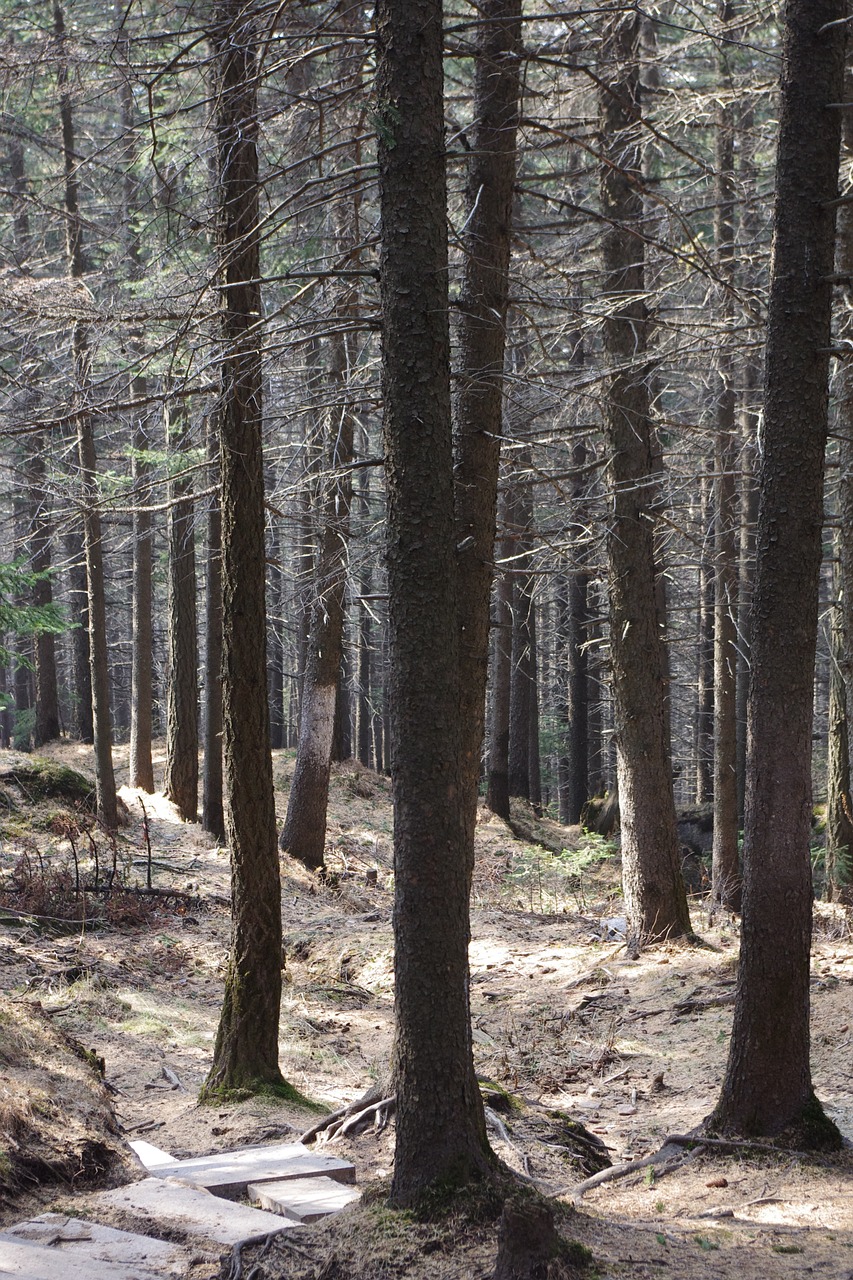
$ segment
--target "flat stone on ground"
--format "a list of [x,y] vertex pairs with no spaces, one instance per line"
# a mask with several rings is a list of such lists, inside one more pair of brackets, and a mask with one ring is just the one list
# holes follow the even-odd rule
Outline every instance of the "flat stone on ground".
[[309,1223],[338,1212],[360,1198],[361,1193],[353,1187],[344,1185],[328,1177],[320,1176],[249,1185],[247,1191],[249,1199],[263,1208],[282,1215],[301,1223]]
[[133,1140],[128,1144],[146,1169],[174,1162],[175,1158],[169,1153],[143,1140]]
[[99,1206],[156,1219],[163,1228],[176,1229],[228,1245],[232,1245],[248,1237],[288,1229],[289,1222],[280,1216],[246,1206],[225,1201],[201,1189],[190,1187],[172,1179],[150,1177],[136,1183],[98,1194],[89,1201],[94,1210]]
[[178,1179],[191,1185],[204,1188],[221,1197],[234,1199],[244,1194],[249,1183],[260,1183],[287,1179],[326,1176],[343,1183],[354,1183],[356,1170],[350,1162],[333,1157],[312,1154],[301,1143],[254,1145],[233,1151],[185,1160],[146,1164],[151,1174],[157,1177]]
[[12,1275],[24,1280],[106,1280],[178,1280],[186,1275],[189,1262],[188,1255],[175,1244],[55,1213],[46,1213],[0,1232],[0,1275]]

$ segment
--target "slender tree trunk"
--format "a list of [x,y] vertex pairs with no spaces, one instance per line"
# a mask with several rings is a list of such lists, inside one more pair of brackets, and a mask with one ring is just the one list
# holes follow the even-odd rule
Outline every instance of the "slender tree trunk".
[[456,520],[459,582],[463,804],[468,827],[466,856],[470,875],[473,870],[475,824],[483,742],[490,631],[490,611],[503,398],[503,382],[513,197],[516,166],[516,136],[520,93],[521,0],[484,0],[478,11],[480,20],[475,55],[472,149],[467,172],[464,271],[460,300],[458,391],[455,402]]
[[609,309],[604,324],[604,344],[610,370],[604,412],[611,462],[613,509],[607,535],[610,572],[610,630],[617,745],[624,893],[631,931],[641,938],[675,937],[691,932],[680,863],[667,736],[663,658],[657,613],[652,510],[657,494],[651,435],[648,374],[645,362],[647,316],[645,304],[642,242],[635,233],[642,220],[640,103],[637,58],[640,33],[640,15],[615,6],[606,26],[600,105],[600,124],[608,161],[601,169],[601,206],[608,225],[603,234],[604,294]]
[[131,710],[129,753],[129,780],[131,786],[151,793],[155,790],[152,757],[153,652],[153,520],[151,511],[145,509],[150,503],[151,492],[147,482],[151,469],[144,456],[150,446],[147,419],[141,413],[133,425],[134,456],[132,467],[133,490],[136,508],[133,515]]
[[393,1066],[397,1100],[396,1154],[391,1199],[398,1206],[414,1206],[437,1184],[462,1186],[490,1167],[482,1103],[473,1067],[468,986],[469,902],[468,827],[462,805],[458,612],[449,367],[445,168],[442,75],[442,6],[440,0],[379,0],[376,11],[378,146],[382,229],[381,276],[385,464],[388,500],[388,560],[391,663],[392,769],[394,802],[396,1031]]
[[[109,699],[109,669],[102,531],[100,515],[92,403],[90,342],[86,325],[78,320],[74,325],[72,342],[75,374],[75,410],[87,585],[92,712],[98,818],[110,831],[117,827],[117,801],[112,756],[112,732]],[[85,269],[79,201],[78,164],[71,96],[67,88],[67,68],[63,53],[60,65],[60,113],[64,170],[64,192],[67,259],[71,277],[82,282]],[[63,11],[58,1],[54,6],[54,29],[60,48],[64,51],[65,31]]]
[[844,594],[850,584],[845,584],[842,577],[841,537],[837,535],[835,542],[837,557],[833,578],[835,599],[830,611],[830,672],[827,783],[825,877],[825,896],[828,901],[845,900],[845,891],[853,878],[853,804],[851,800],[849,736],[845,671],[848,666],[849,641],[844,632],[845,609]]
[[[734,360],[727,331],[733,327],[734,313],[732,302],[735,277],[734,210],[734,105],[729,101],[732,91],[729,44],[724,44],[719,54],[719,77],[723,100],[718,109],[716,134],[715,233],[721,287],[720,316],[724,333],[717,357],[718,376],[715,472],[714,732],[714,797],[712,891],[714,900],[737,912],[741,903],[738,842],[737,747],[737,611],[739,519],[736,474],[738,446],[735,409]],[[736,15],[733,0],[720,0],[719,14],[724,35],[730,35]]]
[[[506,820],[510,818],[509,787],[509,752],[512,640],[512,578],[509,570],[505,567],[498,574],[495,590],[495,617],[492,653],[492,701],[490,726],[487,791],[486,804],[496,815]],[[513,546],[506,529],[508,515],[506,490],[501,499],[501,522],[504,532],[498,543],[496,557],[498,564],[506,564],[512,554]]]
[[183,406],[169,399],[167,389],[166,414],[166,437],[173,473],[169,486],[168,534],[169,538],[167,723],[164,791],[185,821],[196,822],[198,807],[198,663],[194,513],[191,477],[186,473],[190,446],[189,427]]
[[[222,688],[223,619],[222,614],[222,524],[220,500],[217,494],[210,499],[207,516],[206,543],[205,636],[205,675],[203,691],[203,742],[202,827],[220,840],[225,840],[225,821],[223,797]],[[214,422],[208,418],[206,427],[209,484],[216,485],[220,480],[219,441]]]
[[281,899],[269,727],[266,666],[264,473],[262,451],[262,386],[258,131],[259,21],[254,4],[239,0],[219,0],[211,37],[215,63],[215,128],[217,144],[219,206],[217,224],[220,259],[220,313],[223,359],[219,419],[222,489],[223,670],[223,726],[227,837],[232,869],[232,928],[224,997],[212,1064],[201,1095],[207,1101],[237,1091],[292,1093],[279,1072],[278,1045],[281,992]]
[[696,769],[696,804],[706,804],[713,796],[713,751],[714,665],[714,598],[715,592],[713,560],[708,548],[710,543],[713,549],[713,523],[711,519],[711,481],[703,476],[700,493],[700,518],[702,542],[698,579],[697,642],[697,708],[695,741]]
[[507,515],[512,543],[512,640],[509,741],[509,795],[531,801],[530,749],[532,709],[531,704],[534,696],[535,678],[533,578],[531,574],[533,509],[531,488],[522,478],[522,472],[530,466],[529,448],[522,448],[517,455],[517,473],[513,478],[507,505]]
[[749,708],[749,751],[744,842],[742,939],[735,1011],[726,1076],[711,1126],[716,1131],[772,1136],[786,1131],[795,1147],[838,1147],[841,1138],[814,1098],[809,1065],[809,961],[812,925],[812,897],[810,857],[813,683],[821,554],[824,463],[827,427],[831,299],[841,113],[826,106],[842,101],[847,7],[843,0],[788,0],[784,36],[775,205],[774,252],[767,336],[765,402]]

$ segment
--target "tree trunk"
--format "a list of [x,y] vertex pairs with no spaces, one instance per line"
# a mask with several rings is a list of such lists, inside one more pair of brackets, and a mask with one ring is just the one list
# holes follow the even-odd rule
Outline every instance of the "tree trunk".
[[[845,901],[845,891],[853,878],[853,805],[851,801],[849,737],[845,667],[848,667],[849,640],[844,631],[845,609],[844,594],[850,584],[843,581],[841,564],[837,562],[833,576],[835,600],[830,608],[830,672],[826,818],[825,894],[827,901]],[[835,538],[837,558],[841,562],[841,536]]]
[[608,226],[603,233],[604,295],[609,307],[604,324],[604,346],[610,370],[604,412],[611,462],[613,510],[607,533],[610,574],[610,626],[625,903],[631,931],[641,938],[652,939],[689,934],[690,923],[680,863],[667,736],[662,646],[657,615],[652,511],[657,493],[651,436],[648,371],[645,361],[647,316],[645,304],[642,241],[636,233],[642,221],[640,104],[637,59],[640,31],[640,15],[619,8],[608,19],[605,35],[603,80],[600,90],[600,124],[608,161],[601,169],[601,207]]
[[269,730],[266,666],[264,474],[262,452],[262,386],[259,204],[258,133],[259,24],[254,5],[240,0],[219,0],[211,37],[215,62],[215,126],[218,162],[218,241],[221,258],[220,313],[223,359],[219,419],[222,491],[223,662],[222,697],[227,836],[232,868],[232,928],[224,997],[211,1068],[201,1095],[208,1101],[238,1091],[293,1093],[281,1076],[277,1057],[281,993],[281,898]]
[[461,806],[459,640],[450,399],[441,0],[380,0],[376,8],[378,145],[381,215],[381,279],[385,464],[388,500],[388,550],[393,792],[394,797],[396,1030],[393,1067],[397,1099],[396,1158],[390,1199],[398,1206],[413,1206],[438,1184],[459,1186],[485,1173],[490,1165],[482,1103],[473,1067],[468,986],[469,911],[466,819]]
[[[737,912],[741,903],[738,839],[739,832],[737,781],[737,606],[739,533],[736,473],[738,448],[735,408],[734,362],[727,331],[734,327],[733,297],[735,276],[734,209],[734,108],[730,101],[732,88],[730,45],[724,44],[719,55],[719,71],[723,101],[718,108],[716,133],[715,234],[721,288],[720,313],[724,335],[716,358],[718,377],[715,470],[714,722],[714,792],[712,894],[714,900]],[[731,37],[736,8],[731,0],[720,0],[720,18],[725,36]]]
[[516,473],[512,478],[507,505],[507,517],[512,545],[512,633],[509,736],[509,795],[530,801],[531,797],[530,777],[532,700],[535,686],[535,665],[533,619],[533,579],[529,570],[532,553],[532,491],[522,478],[523,471],[530,466],[530,450],[524,446],[517,454]]
[[[711,481],[703,475],[700,485],[700,530],[702,541],[698,577],[697,644],[697,697],[695,743],[696,769],[695,799],[698,805],[707,803],[713,796],[713,753],[714,665],[714,602],[715,590],[712,552],[714,527],[711,515]],[[708,462],[709,470],[714,463]]]
[[469,877],[473,870],[474,834],[484,732],[497,495],[502,419],[503,381],[513,196],[515,176],[521,42],[521,0],[484,0],[478,11],[480,21],[475,52],[472,145],[467,174],[463,280],[460,295],[458,392],[455,400],[456,528],[459,573],[462,802],[468,827],[466,855]]
[[[210,499],[207,518],[206,546],[205,633],[205,674],[203,692],[203,721],[202,827],[218,840],[225,841],[225,822],[223,798],[222,677],[223,620],[222,615],[222,524],[219,494]],[[214,485],[220,481],[219,442],[214,423],[207,419],[207,449],[209,484]]]
[[812,898],[810,857],[813,681],[821,550],[823,476],[827,425],[831,295],[841,113],[826,106],[842,100],[847,7],[843,0],[788,0],[784,38],[775,206],[774,255],[768,318],[764,420],[749,708],[749,751],[743,867],[742,941],[735,1011],[725,1083],[710,1126],[716,1131],[768,1136],[793,1131],[791,1146],[840,1147],[840,1136],[814,1098],[809,1067],[809,962],[812,922]]
[[[109,831],[117,827],[117,803],[112,754],[112,732],[109,701],[109,675],[103,547],[97,479],[97,465],[91,397],[91,355],[87,328],[81,321],[74,323],[72,340],[75,376],[74,401],[83,522],[89,633],[89,651],[96,782],[96,801],[99,820]],[[67,88],[67,68],[64,55],[66,33],[62,7],[57,1],[54,5],[54,28],[61,53],[59,80],[60,84],[60,114],[64,171],[64,197],[67,259],[71,278],[82,281],[85,269],[77,174],[79,163],[76,147],[71,95]]]
[[[52,604],[53,596],[50,574],[51,564],[51,532],[46,516],[45,466],[44,451],[46,440],[41,432],[28,443],[30,452],[27,462],[27,470],[31,504],[30,561],[32,571],[40,576],[34,584],[32,592],[32,603],[37,608],[46,608]],[[55,635],[49,632],[40,632],[34,638],[35,660],[35,718],[33,730],[33,745],[38,747],[60,736],[60,726]]]
[[185,821],[196,822],[198,806],[198,664],[194,514],[191,478],[187,473],[190,446],[189,427],[183,405],[170,399],[167,387],[166,414],[166,437],[172,471],[169,487],[168,539],[169,549],[167,638],[168,642],[167,721],[164,791]]
[[[502,568],[498,574],[495,590],[495,618],[492,651],[492,699],[489,736],[488,774],[486,804],[496,815],[508,821],[510,815],[509,790],[509,750],[512,641],[512,578],[508,568]],[[506,533],[507,509],[507,495],[504,491],[501,502],[501,521],[504,531],[496,550],[496,562],[504,566],[512,555],[512,544]]]

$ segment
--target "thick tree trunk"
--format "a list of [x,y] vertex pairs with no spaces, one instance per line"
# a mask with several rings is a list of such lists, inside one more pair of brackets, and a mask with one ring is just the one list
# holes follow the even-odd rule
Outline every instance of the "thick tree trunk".
[[240,1090],[281,1093],[290,1091],[279,1072],[278,1041],[281,993],[281,898],[269,730],[266,667],[264,470],[262,452],[262,371],[258,151],[258,64],[259,24],[254,5],[240,0],[219,0],[211,37],[215,62],[215,127],[217,144],[219,205],[217,227],[221,259],[220,302],[223,360],[219,420],[222,485],[223,670],[223,725],[227,836],[232,868],[232,929],[224,997],[212,1064],[201,1095],[208,1100]]
[[725,1084],[710,1126],[716,1131],[772,1136],[793,1129],[792,1146],[840,1146],[840,1136],[814,1099],[809,1066],[809,961],[812,923],[812,898],[810,857],[813,682],[821,553],[823,478],[827,426],[831,296],[841,113],[826,106],[842,100],[847,4],[842,0],[788,0],[784,37],[775,206],[774,258],[769,308],[763,440],[749,709],[749,750],[743,868],[742,940],[735,1012]]
[[601,207],[608,226],[603,234],[604,296],[609,310],[604,323],[604,344],[610,370],[605,403],[605,424],[610,451],[613,510],[608,530],[611,654],[616,722],[624,894],[631,931],[641,938],[653,939],[689,934],[690,923],[680,863],[667,736],[664,673],[657,613],[652,511],[657,493],[652,449],[647,367],[645,363],[647,315],[645,306],[642,241],[635,232],[642,220],[640,103],[637,58],[640,33],[640,16],[619,6],[607,20],[600,102],[600,121],[607,162],[601,169]]
[[167,387],[166,415],[166,437],[173,473],[169,485],[169,504],[168,527],[169,551],[167,622],[168,656],[166,757],[164,791],[185,821],[196,822],[198,806],[198,663],[194,513],[191,477],[186,473],[190,446],[189,427],[183,406],[169,400]]
[[445,169],[442,76],[442,6],[440,0],[380,0],[376,9],[378,148],[382,228],[381,275],[385,465],[387,482],[393,793],[394,797],[396,1035],[393,1061],[397,1103],[396,1158],[390,1199],[399,1206],[417,1204],[435,1185],[463,1185],[489,1168],[483,1109],[472,1060],[467,955],[469,936],[467,825],[461,802],[459,647],[449,367]]

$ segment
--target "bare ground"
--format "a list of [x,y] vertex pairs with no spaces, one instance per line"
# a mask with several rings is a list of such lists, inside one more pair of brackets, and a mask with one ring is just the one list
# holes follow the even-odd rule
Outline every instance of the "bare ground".
[[[693,902],[693,921],[705,945],[651,948],[633,962],[601,923],[620,914],[616,855],[569,828],[562,833],[572,853],[560,858],[516,839],[504,824],[484,814],[478,830],[471,958],[475,1053],[479,1074],[513,1097],[490,1135],[500,1158],[562,1204],[562,1231],[590,1246],[599,1276],[738,1277],[853,1276],[853,1158],[702,1152],[667,1170],[644,1170],[588,1192],[576,1213],[566,1205],[583,1172],[566,1138],[566,1120],[580,1121],[607,1144],[614,1163],[655,1152],[667,1134],[690,1131],[713,1107],[725,1065],[737,960],[737,929],[731,918],[710,920],[700,899]],[[136,919],[131,903],[114,924],[0,921],[0,992],[25,1019],[75,1038],[104,1061],[106,1090],[122,1130],[182,1157],[300,1134],[316,1115],[266,1100],[202,1108],[195,1101],[211,1059],[228,944],[229,861],[199,827],[181,823],[163,797],[142,797],[149,817],[153,886],[182,896],[149,898]],[[290,860],[283,865],[282,899],[287,957],[281,1033],[281,1068],[302,1092],[331,1110],[353,1100],[387,1072],[392,1032],[391,815],[388,781],[350,764],[334,772],[330,813],[328,882],[323,885]],[[261,1264],[265,1276],[359,1280],[487,1277],[495,1267],[495,1225],[460,1230],[417,1222],[383,1209],[381,1189],[391,1170],[394,1126],[333,1144],[356,1162],[360,1186],[378,1188],[365,1207],[271,1245]],[[813,1069],[817,1093],[845,1135],[853,1138],[853,1068],[851,1062],[853,939],[843,908],[818,907],[813,962]],[[12,786],[7,793],[16,807],[0,811],[0,871],[8,881],[24,853],[37,874],[72,866],[58,803],[28,803]],[[85,1215],[88,1189],[71,1162],[50,1186],[20,1183],[0,1207],[0,1226],[49,1206]],[[138,795],[124,790],[130,821],[118,840],[116,873],[129,884],[145,884],[148,858]],[[51,1085],[50,1125],[68,1155],[71,1119],[80,1125],[80,1083],[60,1073]],[[0,1061],[0,1090],[46,1092],[36,1061],[13,1067]],[[104,1138],[103,1092],[99,1085],[80,1144]],[[51,756],[88,773],[89,750],[68,744],[52,748]],[[277,791],[282,801],[292,760],[276,754]],[[196,1279],[219,1274],[215,1256],[199,1253]],[[92,874],[85,841],[79,850],[80,874]],[[0,1107],[0,1143],[8,1147],[8,1125]]]

